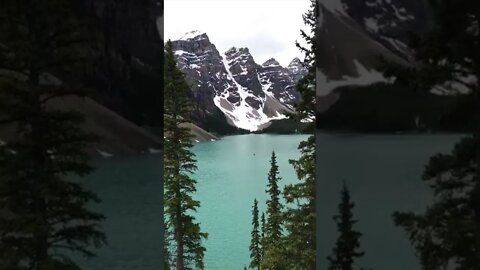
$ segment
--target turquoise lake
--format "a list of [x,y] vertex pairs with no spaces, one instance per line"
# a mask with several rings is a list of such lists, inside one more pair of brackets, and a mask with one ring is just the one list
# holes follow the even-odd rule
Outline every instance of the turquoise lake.
[[202,204],[197,216],[203,230],[209,233],[209,238],[206,242],[205,268],[209,270],[242,270],[244,266],[249,264],[249,250],[251,227],[251,210],[255,197],[259,202],[259,212],[265,211],[267,177],[270,167],[270,161],[272,150],[276,153],[281,178],[280,185],[297,182],[295,172],[287,160],[299,157],[298,144],[309,137],[305,135],[243,135],[226,137],[216,142],[198,143],[194,149],[198,162],[198,169],[196,176],[198,183],[198,193],[196,197]]
[[[440,134],[434,135],[370,135],[321,133],[317,135],[317,163],[319,175],[317,188],[318,242],[319,260],[317,269],[326,269],[326,258],[330,253],[336,237],[336,229],[331,216],[336,214],[340,188],[343,180],[347,182],[356,205],[354,215],[359,220],[357,227],[364,235],[361,239],[361,246],[366,253],[364,258],[358,261],[358,266],[376,269],[401,270],[421,270],[412,249],[402,230],[394,226],[391,217],[394,210],[421,211],[431,200],[430,190],[421,180],[422,171],[430,156],[439,152],[449,152],[461,136]],[[198,170],[195,176],[198,182],[195,198],[201,201],[201,206],[196,216],[201,225],[202,230],[209,233],[209,239],[204,243],[206,248],[205,260],[206,270],[242,270],[249,262],[249,247],[251,224],[251,209],[254,198],[258,199],[260,211],[265,211],[265,192],[271,152],[275,149],[279,166],[282,185],[297,182],[294,170],[287,160],[299,157],[298,143],[309,136],[303,135],[242,135],[225,137],[218,141],[195,144],[194,149],[198,162]],[[96,162],[97,171],[86,179],[87,186],[95,191],[102,199],[102,203],[92,207],[107,216],[103,226],[109,240],[109,245],[97,250],[97,257],[78,260],[86,270],[159,270],[162,264],[161,253],[162,246],[160,229],[162,222],[161,155],[145,155],[126,158],[112,158]]]

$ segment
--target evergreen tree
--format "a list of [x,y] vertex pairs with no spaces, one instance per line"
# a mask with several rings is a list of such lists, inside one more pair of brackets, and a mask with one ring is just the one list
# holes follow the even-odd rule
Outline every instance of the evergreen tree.
[[478,183],[479,179],[477,157],[476,153],[480,147],[480,139],[472,136],[464,139],[456,145],[452,153],[447,155],[439,154],[431,158],[424,172],[423,178],[433,190],[435,197],[434,203],[422,214],[406,213],[395,212],[394,217],[396,225],[403,227],[414,247],[424,269],[444,269],[467,270],[480,269],[480,211]]
[[456,146],[451,155],[437,155],[432,157],[422,177],[434,191],[435,200],[423,214],[403,213],[394,213],[395,224],[404,228],[416,250],[424,269],[480,269],[480,184],[480,125],[479,116],[480,94],[478,80],[480,76],[480,3],[463,0],[429,0],[433,22],[426,33],[419,35],[413,35],[411,45],[413,49],[416,66],[409,68],[403,68],[388,64],[386,74],[395,77],[397,84],[411,86],[420,91],[429,91],[435,86],[440,86],[452,92],[454,86],[459,86],[470,91],[469,97],[472,101],[471,116],[471,128],[473,135],[462,139]]
[[271,167],[268,176],[268,182],[266,191],[269,196],[266,203],[267,204],[267,208],[266,212],[267,218],[265,226],[265,236],[263,240],[263,248],[264,256],[262,259],[261,267],[265,269],[283,269],[282,265],[281,251],[282,247],[281,243],[282,239],[282,206],[280,202],[280,198],[281,192],[278,183],[281,179],[279,176],[279,169],[277,164],[275,152],[272,152],[270,163]]
[[261,220],[261,236],[260,240],[261,246],[261,253],[262,261],[265,255],[265,249],[266,243],[265,245],[266,229],[266,224],[265,215],[262,211]]
[[351,200],[349,191],[346,185],[344,184],[341,194],[341,202],[338,208],[339,214],[334,217],[339,234],[335,247],[334,247],[332,256],[327,257],[329,264],[329,270],[352,270],[354,265],[355,259],[364,256],[364,252],[358,251],[360,244],[359,240],[362,235],[360,232],[354,230],[353,226],[358,222],[353,219],[353,212],[354,204]]
[[260,234],[258,204],[257,200],[255,198],[254,203],[252,210],[252,226],[250,250],[250,256],[251,260],[250,264],[250,268],[254,269],[256,268],[260,270],[260,265],[262,258],[260,242],[261,242]]
[[306,45],[304,46],[297,41],[296,42],[297,47],[304,55],[303,65],[307,68],[308,71],[305,77],[300,80],[297,84],[296,89],[300,94],[301,98],[301,102],[295,105],[295,114],[290,116],[300,121],[306,119],[312,120],[311,124],[311,128],[314,128],[314,123],[316,108],[315,109],[316,91],[315,77],[316,75],[316,59],[315,52],[316,48],[315,37],[316,23],[317,9],[315,0],[311,0],[309,9],[303,16],[304,23],[309,29],[310,31],[300,30],[300,34]]
[[267,183],[268,190],[266,191],[269,196],[266,203],[267,205],[267,214],[268,220],[266,224],[266,238],[268,243],[279,241],[282,235],[282,219],[281,215],[280,190],[278,182],[282,179],[279,176],[279,168],[277,164],[275,152],[272,152],[270,163],[271,167],[270,171],[268,175],[268,185]]
[[199,269],[205,269],[203,260],[205,249],[202,245],[202,240],[207,238],[207,234],[200,231],[200,224],[195,222],[195,218],[190,214],[199,208],[200,202],[192,198],[192,194],[196,191],[196,181],[191,175],[196,169],[196,162],[195,157],[191,150],[192,146],[192,136],[188,128],[183,127],[179,124],[188,121],[191,109],[191,92],[184,75],[177,67],[172,47],[172,43],[168,41],[166,46],[164,103],[164,130],[165,136],[164,151],[165,209],[168,230],[172,233],[175,242],[168,246],[175,249],[175,266],[177,270],[191,269],[195,267]]
[[[316,181],[315,160],[315,136],[311,135],[307,140],[300,143],[298,148],[301,154],[299,160],[289,160],[296,172],[299,182],[295,184],[285,186],[284,191],[284,198],[289,206],[284,213],[284,218],[286,233],[283,244],[286,250],[283,256],[288,269],[315,269],[316,257],[315,221],[316,217],[315,210],[315,185]],[[305,48],[297,42],[297,46],[305,55],[304,63],[308,70],[308,74],[297,84],[297,90],[301,94],[302,100],[296,107],[296,113],[295,117],[298,121],[305,119],[314,119],[315,115],[315,98],[316,94],[315,83],[315,67],[316,59],[315,52],[316,46],[315,41],[317,8],[317,4],[315,0],[311,0],[311,4],[309,10],[305,13],[303,17],[305,25],[309,28],[309,32],[301,31],[301,35],[307,44]],[[314,120],[311,127],[314,128]]]
[[297,160],[291,160],[290,162],[293,166],[300,182],[295,184],[286,185],[284,191],[284,195],[286,202],[291,206],[286,209],[284,214],[286,233],[285,241],[284,245],[288,248],[284,257],[288,260],[289,269],[315,269],[316,255],[315,228],[315,185],[316,181],[315,166],[315,136],[310,136],[307,141],[300,143],[299,148],[301,152],[301,157]]
[[80,128],[83,123],[83,115],[73,110],[55,108],[52,103],[61,102],[62,98],[86,94],[81,88],[68,82],[52,79],[53,75],[86,63],[90,46],[87,25],[76,17],[72,1],[50,0],[24,1],[16,0],[4,0],[0,12],[0,105],[0,123],[3,128],[10,128],[16,135],[0,146],[0,234],[0,269],[30,269],[35,270],[80,269],[68,255],[72,252],[87,256],[93,256],[92,247],[99,247],[106,243],[106,237],[98,227],[104,216],[87,209],[87,204],[100,201],[94,193],[85,189],[79,180],[73,180],[75,176],[83,177],[94,169],[88,164],[89,158],[85,150],[95,136],[86,133]]

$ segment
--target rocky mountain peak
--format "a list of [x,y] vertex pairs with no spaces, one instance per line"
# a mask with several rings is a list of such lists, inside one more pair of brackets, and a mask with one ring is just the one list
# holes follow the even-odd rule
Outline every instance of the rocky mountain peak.
[[292,78],[295,84],[297,82],[301,79],[308,73],[308,69],[304,66],[302,61],[297,57],[295,57],[289,64],[286,69]]
[[289,63],[288,67],[303,66],[303,62],[297,57],[296,57]]
[[273,58],[271,58],[269,59],[261,65],[264,67],[273,66],[280,66],[280,63],[276,60]]
[[183,36],[179,39],[182,40],[190,40],[194,39],[198,40],[203,39],[208,39],[208,37],[206,33],[198,30],[194,30],[189,32],[188,32]]
[[179,69],[185,73],[194,93],[197,113],[200,118],[208,119],[219,111],[224,115],[228,124],[251,131],[261,129],[269,125],[272,120],[285,118],[285,113],[292,112],[293,105],[298,100],[299,96],[294,87],[299,75],[303,74],[301,69],[290,70],[281,66],[275,59],[271,58],[262,65],[256,63],[248,48],[244,47],[232,47],[221,55],[205,33],[193,30],[180,39],[172,42]]
[[250,53],[249,49],[241,47],[242,48],[233,47],[231,48],[225,52],[226,60],[230,61],[228,63],[237,62],[245,64],[247,63],[254,64],[255,64],[253,57]]

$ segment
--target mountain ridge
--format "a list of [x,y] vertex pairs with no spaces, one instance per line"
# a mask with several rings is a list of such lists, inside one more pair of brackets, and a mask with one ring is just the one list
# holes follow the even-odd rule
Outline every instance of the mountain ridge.
[[182,38],[172,41],[173,50],[176,57],[179,69],[184,72],[192,88],[196,105],[196,124],[203,128],[207,125],[202,122],[206,114],[212,115],[220,111],[226,118],[226,124],[245,130],[258,131],[269,126],[273,120],[284,119],[287,113],[293,113],[295,104],[300,98],[295,86],[299,79],[305,75],[307,71],[298,58],[294,58],[287,67],[283,67],[273,57],[260,65],[255,61],[248,48],[233,46],[221,54],[211,41],[206,33],[197,30],[186,33]]

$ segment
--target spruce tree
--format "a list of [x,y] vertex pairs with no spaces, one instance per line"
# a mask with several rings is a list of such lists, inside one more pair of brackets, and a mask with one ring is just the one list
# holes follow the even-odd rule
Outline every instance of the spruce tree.
[[195,222],[195,218],[191,213],[197,211],[200,205],[199,201],[193,199],[192,195],[196,190],[196,180],[191,176],[197,167],[195,157],[191,149],[193,147],[192,136],[188,128],[183,127],[179,124],[188,121],[191,110],[191,92],[184,75],[177,67],[171,41],[168,41],[166,45],[164,103],[164,179],[165,195],[164,199],[167,228],[173,236],[174,243],[169,243],[168,247],[175,250],[175,268],[178,270],[191,269],[195,267],[199,269],[204,269],[204,254],[206,249],[202,245],[202,241],[207,238],[207,234],[201,231],[200,224]]
[[288,261],[289,269],[315,269],[316,258],[315,225],[315,185],[316,181],[315,166],[315,136],[310,136],[308,140],[300,143],[299,147],[301,154],[299,159],[290,161],[294,168],[300,182],[295,184],[286,185],[284,191],[284,197],[289,207],[284,212],[286,235],[284,244],[287,248],[285,257]]
[[315,0],[311,0],[309,9],[303,16],[304,23],[308,28],[308,30],[299,30],[302,38],[306,44],[305,46],[302,45],[296,40],[296,46],[304,55],[303,65],[307,68],[308,72],[302,79],[300,79],[296,86],[296,90],[300,93],[301,101],[295,107],[295,114],[291,116],[299,121],[307,119],[311,120],[311,128],[314,128],[315,120],[314,122],[316,110],[315,104],[316,96],[316,85],[315,81],[316,71],[316,58],[315,51],[317,46],[315,38],[316,26],[317,4]]
[[275,152],[272,152],[270,163],[271,167],[268,176],[267,193],[269,196],[266,203],[267,205],[267,211],[266,211],[268,219],[266,225],[266,238],[268,243],[279,241],[282,235],[282,224],[281,209],[280,196],[281,194],[279,186],[279,181],[282,179],[279,176],[279,166],[278,168]]
[[[287,207],[283,214],[284,218],[286,233],[283,244],[285,247],[284,256],[287,269],[307,269],[311,270],[315,269],[316,258],[315,219],[316,221],[315,206],[315,185],[316,181],[315,160],[315,136],[311,135],[307,140],[300,143],[298,148],[302,156],[297,160],[290,160],[290,164],[294,167],[299,182],[295,184],[285,186],[284,191],[284,197],[287,203]],[[306,119],[315,119],[315,103],[316,99],[315,78],[316,59],[315,52],[316,46],[315,42],[317,5],[316,1],[312,0],[309,10],[303,15],[304,23],[310,30],[300,32],[307,45],[304,47],[297,42],[297,46],[305,55],[304,63],[308,70],[307,74],[297,85],[297,91],[301,94],[302,100],[296,107],[296,114],[293,116],[299,121]],[[314,120],[311,127],[314,128]]]
[[263,250],[264,254],[262,261],[261,268],[268,269],[283,269],[282,265],[281,250],[284,246],[281,244],[282,238],[282,224],[283,220],[281,211],[282,207],[280,200],[281,192],[279,186],[279,182],[281,179],[279,176],[279,169],[276,158],[275,152],[272,152],[270,163],[271,166],[268,175],[267,193],[269,197],[266,202],[267,208],[266,213],[267,217],[265,227],[265,236],[263,240]]
[[249,250],[250,250],[250,256],[251,260],[250,264],[250,268],[260,270],[260,265],[262,258],[261,250],[261,246],[260,241],[261,243],[259,219],[258,213],[259,215],[258,206],[258,202],[255,198],[254,200],[254,204],[252,210],[252,223],[251,242]]
[[265,250],[266,242],[265,244],[266,232],[266,224],[265,215],[262,211],[261,220],[261,236],[260,240],[261,246],[261,253],[262,261],[265,255]]
[[332,256],[327,257],[329,264],[328,270],[350,270],[354,269],[354,265],[355,259],[364,256],[364,252],[358,251],[360,244],[359,238],[363,235],[352,227],[358,222],[353,219],[353,209],[355,205],[351,200],[350,193],[345,183],[341,192],[341,201],[338,207],[339,214],[333,217],[337,225],[337,229],[339,233],[333,252]]
[[471,270],[480,268],[480,213],[478,183],[479,179],[477,157],[476,153],[480,147],[480,140],[476,137],[471,136],[464,139],[456,145],[451,154],[439,154],[432,157],[423,174],[423,180],[427,182],[432,189],[435,196],[434,202],[421,215],[409,212],[395,212],[394,217],[395,225],[403,227],[414,247],[424,269],[442,269]]
[[24,1],[4,0],[0,12],[0,105],[0,123],[3,128],[11,129],[15,135],[0,146],[0,230],[0,269],[30,269],[34,270],[81,269],[69,256],[72,252],[87,256],[93,256],[92,247],[99,247],[106,243],[106,237],[99,227],[104,216],[89,210],[86,205],[100,200],[93,192],[86,190],[78,178],[93,172],[85,149],[96,137],[83,131],[84,116],[75,110],[57,109],[52,104],[61,102],[62,98],[83,96],[86,91],[66,80],[48,79],[59,73],[82,65],[87,61],[91,43],[88,43],[88,25],[77,18],[74,5],[69,1],[52,0]]

